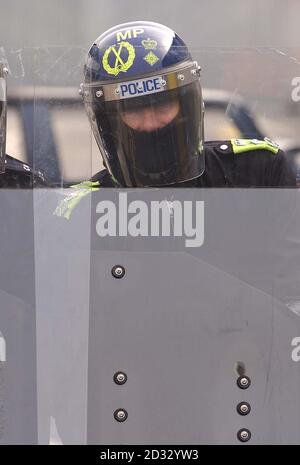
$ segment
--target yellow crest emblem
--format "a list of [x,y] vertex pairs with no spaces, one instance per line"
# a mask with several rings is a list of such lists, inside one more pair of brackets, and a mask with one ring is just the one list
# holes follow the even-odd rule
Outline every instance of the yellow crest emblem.
[[[123,41],[117,45],[113,45],[106,49],[105,53],[104,53],[102,61],[103,67],[107,73],[116,76],[121,72],[127,72],[128,69],[130,69],[134,62],[135,56],[135,50],[133,46],[129,42]],[[124,48],[127,50],[128,54],[127,61],[122,58],[121,54]],[[108,61],[112,54],[115,60],[113,68]]]

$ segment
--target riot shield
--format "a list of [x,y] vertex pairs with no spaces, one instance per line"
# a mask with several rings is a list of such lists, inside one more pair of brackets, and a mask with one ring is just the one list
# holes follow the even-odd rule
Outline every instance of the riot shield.
[[[75,84],[80,82],[85,50],[78,48],[51,47],[20,51],[22,60],[13,54],[10,67],[18,82],[10,89],[12,112],[24,121],[24,133],[20,139],[25,159],[44,171],[51,187],[32,191],[0,191],[0,196],[8,221],[2,229],[3,247],[0,326],[1,388],[1,443],[80,444],[281,444],[299,444],[299,331],[299,190],[294,188],[215,188],[105,188],[88,180],[103,167]],[[210,69],[209,79],[203,76],[203,85],[218,88],[203,90],[206,107],[206,139],[220,140],[241,139],[259,140],[285,130],[292,134],[291,120],[296,127],[297,118],[284,114],[281,89],[292,91],[291,78],[295,73],[295,51],[286,50],[286,76],[279,75],[281,57],[276,50],[215,50],[198,48],[192,52],[203,68]],[[258,89],[254,77],[246,80],[235,62],[260,64],[260,73],[275,69],[270,89]],[[280,129],[273,120],[268,132],[264,129],[279,108],[283,111]],[[18,77],[17,70],[20,63],[29,73]],[[256,120],[249,109],[261,116]],[[236,95],[237,86],[244,100]]]
[[[41,223],[37,223],[36,238],[41,236],[48,246],[37,250],[37,305],[44,309],[37,319],[39,350],[38,367],[39,405],[39,425],[47,429],[40,430],[40,441],[48,442],[50,419],[54,420],[61,443],[131,444],[207,444],[238,443],[238,431],[250,430],[252,443],[295,443],[299,442],[297,396],[299,385],[299,372],[297,363],[298,307],[297,275],[288,262],[298,228],[287,235],[287,222],[292,227],[298,196],[297,191],[187,190],[130,191],[103,189],[84,199],[70,222],[61,217],[62,223],[47,231],[47,239]],[[152,229],[146,213],[155,217],[157,204],[166,210],[174,205],[174,217],[170,216],[170,228],[165,224],[164,236],[146,235]],[[177,236],[179,204],[186,211],[194,205],[194,229],[186,223],[182,225],[187,235]],[[111,224],[103,228],[102,208],[116,205],[117,217],[110,216]],[[129,212],[139,207],[139,218],[129,214],[127,236],[123,231],[125,206]],[[250,406],[251,412],[246,416],[240,411],[241,405]],[[277,207],[283,203],[287,208],[280,216]],[[115,229],[122,232],[122,237],[114,235]],[[47,295],[48,280],[52,285]]]
[[8,72],[7,64],[3,50],[0,47],[0,173],[4,173],[5,169],[6,141],[6,120],[7,106],[6,101],[7,97],[6,84],[6,79]]

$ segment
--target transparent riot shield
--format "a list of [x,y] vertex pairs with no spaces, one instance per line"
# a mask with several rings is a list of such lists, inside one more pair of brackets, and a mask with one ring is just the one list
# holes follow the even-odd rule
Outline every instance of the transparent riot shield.
[[6,101],[6,77],[9,69],[5,65],[5,59],[1,58],[1,49],[0,51],[0,171],[2,174],[5,170],[5,165],[6,143],[6,106],[7,108]]
[[[45,173],[50,187],[28,191],[0,191],[7,213],[5,250],[0,328],[1,386],[1,442],[6,443],[72,444],[297,444],[300,438],[299,413],[300,361],[299,284],[299,189],[289,186],[240,185],[127,188],[123,186],[105,188],[93,176],[104,168],[78,93],[85,50],[81,48],[49,47],[22,51],[10,58],[16,68],[21,63],[24,71],[11,88],[12,114],[24,121],[24,133],[20,134],[26,160]],[[276,157],[274,142],[284,146],[296,182],[298,178],[297,155],[299,151],[298,112],[295,96],[299,51],[290,49],[212,49],[195,47],[191,52],[202,68],[201,81],[205,106],[205,141],[212,141],[222,167],[230,147],[249,147],[249,157],[254,157],[260,143],[270,157]],[[262,79],[267,73],[270,77],[266,85]],[[244,152],[236,150],[236,158]]]

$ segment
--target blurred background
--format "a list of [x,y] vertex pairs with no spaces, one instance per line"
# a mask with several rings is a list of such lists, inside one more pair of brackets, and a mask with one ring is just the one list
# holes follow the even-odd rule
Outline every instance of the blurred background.
[[43,170],[53,185],[69,184],[88,178],[101,168],[101,158],[95,145],[78,92],[85,55],[94,39],[107,29],[119,23],[141,19],[160,22],[177,31],[188,44],[194,57],[202,65],[202,83],[206,105],[205,131],[207,140],[226,139],[240,137],[257,138],[267,136],[279,142],[293,160],[300,159],[300,89],[295,100],[295,87],[293,79],[300,77],[300,36],[299,32],[300,0],[211,0],[154,0],[150,1],[120,0],[0,0],[0,58],[7,61],[10,72],[8,80],[8,119],[7,152]]

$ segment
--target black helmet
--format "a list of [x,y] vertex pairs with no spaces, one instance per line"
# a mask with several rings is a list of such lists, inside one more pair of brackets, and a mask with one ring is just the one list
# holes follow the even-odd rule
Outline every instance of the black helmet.
[[6,146],[6,114],[7,106],[6,99],[7,101],[6,92],[6,79],[7,69],[5,66],[5,64],[0,62],[0,173],[3,173],[5,170]]
[[116,26],[103,34],[95,41],[88,53],[84,73],[84,82],[81,86],[81,92],[94,134],[105,164],[113,178],[119,185],[130,187],[166,185],[183,182],[200,176],[204,170],[203,106],[200,82],[200,68],[192,58],[185,43],[175,32],[165,26],[153,22],[137,21]]

